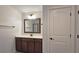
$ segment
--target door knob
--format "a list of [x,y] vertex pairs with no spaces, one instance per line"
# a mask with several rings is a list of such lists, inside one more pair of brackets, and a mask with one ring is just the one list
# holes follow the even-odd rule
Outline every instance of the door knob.
[[50,38],[50,40],[55,40],[52,38]]

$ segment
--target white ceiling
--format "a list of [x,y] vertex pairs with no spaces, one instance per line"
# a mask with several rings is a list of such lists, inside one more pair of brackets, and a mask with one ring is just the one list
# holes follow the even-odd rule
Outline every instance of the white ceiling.
[[29,12],[38,11],[42,11],[42,5],[12,5],[12,7],[17,9],[18,11],[23,12]]

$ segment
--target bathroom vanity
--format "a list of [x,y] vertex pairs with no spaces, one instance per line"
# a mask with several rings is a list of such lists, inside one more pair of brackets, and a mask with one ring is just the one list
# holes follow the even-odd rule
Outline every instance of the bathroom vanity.
[[38,38],[30,37],[15,37],[15,40],[16,44],[15,42],[16,47],[16,51],[28,53],[42,53],[42,38]]

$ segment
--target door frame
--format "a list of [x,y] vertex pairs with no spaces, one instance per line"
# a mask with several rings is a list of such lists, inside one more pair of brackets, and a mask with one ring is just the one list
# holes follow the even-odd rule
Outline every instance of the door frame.
[[76,33],[75,31],[76,37],[75,35],[76,40],[74,41],[76,41],[75,48],[75,52],[78,53],[79,53],[79,47],[77,46],[79,42],[79,39],[77,38],[78,32],[77,33],[78,29],[78,26],[77,28],[78,24],[78,18],[79,20],[78,16],[78,12],[79,8],[78,9],[79,5],[77,5],[75,6],[76,10],[76,17],[75,15],[76,19],[76,24],[75,29],[76,27]]
[[43,52],[45,53],[49,52],[49,47],[48,49],[49,45],[48,47],[49,41],[48,43],[49,39],[49,19],[48,21],[49,17],[49,13],[48,15],[50,9],[66,8],[69,7],[72,9],[71,14],[72,12],[72,17],[71,17],[73,25],[72,23],[71,26],[72,24],[71,29],[73,29],[71,33],[72,35],[71,39],[73,39],[73,49],[74,51],[72,52],[76,52],[76,15],[75,17],[76,13],[76,7],[75,6],[67,5],[44,5],[43,8]]

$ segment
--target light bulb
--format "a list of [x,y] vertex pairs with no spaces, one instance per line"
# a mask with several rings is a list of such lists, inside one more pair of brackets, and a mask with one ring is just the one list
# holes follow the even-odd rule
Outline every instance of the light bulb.
[[36,15],[30,15],[29,14],[28,19],[35,19],[36,17]]

